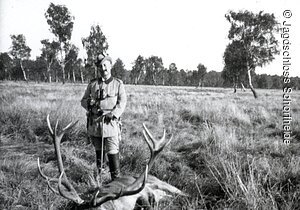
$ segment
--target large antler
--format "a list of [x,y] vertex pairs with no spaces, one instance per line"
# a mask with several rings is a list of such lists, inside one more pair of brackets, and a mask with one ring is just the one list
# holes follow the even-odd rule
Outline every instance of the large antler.
[[[143,132],[144,138],[150,150],[150,155],[151,155],[147,165],[149,172],[152,167],[155,161],[159,155],[160,153],[164,148],[167,145],[171,142],[172,138],[172,137],[168,140],[165,139],[166,135],[166,131],[164,129],[162,138],[158,140],[154,138],[144,123],[143,124],[144,129]],[[141,182],[142,180],[143,174],[138,178],[137,178],[135,182],[130,186],[129,185],[128,189],[133,189],[137,187]]]
[[[67,177],[64,172],[64,168],[62,159],[61,154],[60,146],[61,140],[66,131],[70,130],[77,122],[74,123],[72,122],[62,129],[61,133],[57,131],[58,125],[58,121],[56,121],[56,124],[54,130],[52,128],[49,117],[49,113],[47,116],[47,125],[54,143],[56,156],[57,157],[58,167],[60,175],[58,179],[56,178],[50,178],[43,173],[41,169],[39,159],[38,160],[38,167],[40,175],[45,179],[46,179],[49,187],[53,192],[73,201],[79,204],[83,203],[84,202],[79,196],[74,188],[70,183],[67,178]],[[58,191],[53,188],[50,183],[52,182],[57,182],[58,184]]]
[[169,144],[172,139],[172,137],[168,140],[165,139],[166,134],[165,130],[164,130],[162,139],[157,140],[155,139],[148,129],[144,123],[143,125],[144,129],[143,134],[146,142],[149,147],[151,155],[145,170],[136,180],[135,182],[128,186],[124,189],[120,191],[120,193],[114,195],[110,194],[105,200],[103,197],[97,200],[96,201],[96,196],[94,202],[94,206],[98,206],[102,204],[108,200],[111,200],[116,199],[123,196],[127,196],[136,194],[143,190],[144,187],[146,182],[148,170],[150,170],[161,151],[162,151],[167,144]]

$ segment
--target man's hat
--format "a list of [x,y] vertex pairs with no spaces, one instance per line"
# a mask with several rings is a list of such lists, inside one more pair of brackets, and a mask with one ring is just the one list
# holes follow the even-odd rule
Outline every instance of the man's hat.
[[111,65],[112,63],[112,58],[111,57],[107,55],[107,56],[102,55],[104,54],[99,54],[97,57],[95,64],[96,66],[100,66],[103,62],[107,60],[110,61]]

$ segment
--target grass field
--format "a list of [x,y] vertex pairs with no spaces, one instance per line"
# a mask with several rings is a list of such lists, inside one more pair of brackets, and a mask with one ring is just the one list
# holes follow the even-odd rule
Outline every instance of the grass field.
[[[128,101],[126,110],[122,117],[123,125],[121,148],[121,158],[122,172],[126,174],[136,174],[141,172],[148,156],[148,149],[142,138],[142,123],[146,124],[157,138],[161,136],[165,127],[169,138],[172,133],[174,138],[150,173],[177,187],[190,196],[184,197],[173,197],[168,201],[168,205],[158,204],[157,209],[300,209],[300,91],[292,92],[292,123],[293,137],[290,145],[283,145],[282,140],[282,90],[258,90],[259,98],[255,100],[250,90],[234,94],[232,89],[210,88],[198,89],[190,87],[126,86]],[[46,115],[49,114],[53,124],[59,118],[59,125],[64,126],[73,121],[79,120],[78,124],[65,136],[63,146],[63,156],[67,174],[76,187],[77,191],[82,192],[90,185],[94,184],[90,178],[95,169],[93,147],[85,142],[86,136],[85,111],[79,104],[86,85],[58,84],[45,84],[4,82],[0,86],[0,209],[63,209],[66,200],[57,196],[47,189],[47,184],[39,175],[36,164],[37,157],[40,157],[45,173],[53,176],[57,173],[54,153],[46,123]]]

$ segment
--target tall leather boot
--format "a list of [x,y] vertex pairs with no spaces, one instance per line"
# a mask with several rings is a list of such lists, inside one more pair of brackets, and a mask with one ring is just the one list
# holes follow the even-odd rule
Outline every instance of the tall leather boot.
[[115,154],[108,154],[109,166],[112,181],[119,177],[120,175],[120,168],[119,153]]

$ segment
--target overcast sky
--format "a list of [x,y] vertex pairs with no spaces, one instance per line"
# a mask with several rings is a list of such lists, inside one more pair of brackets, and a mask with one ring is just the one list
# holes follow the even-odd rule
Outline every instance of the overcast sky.
[[[168,67],[174,61],[179,69],[195,69],[200,62],[210,70],[222,71],[223,67],[223,55],[225,48],[229,41],[227,37],[230,25],[223,16],[230,10],[238,11],[246,9],[255,12],[262,10],[269,13],[274,13],[279,22],[284,22],[283,11],[289,8],[292,12],[292,17],[286,20],[292,24],[290,28],[291,42],[291,53],[292,61],[291,74],[300,76],[300,62],[296,58],[296,54],[300,55],[300,35],[299,31],[300,25],[300,11],[295,0],[232,0],[222,1],[210,0],[206,1],[194,0],[80,0],[0,0],[0,52],[7,52],[11,45],[10,34],[24,34],[28,45],[32,50],[31,55],[33,59],[40,54],[41,45],[40,40],[48,38],[53,39],[44,15],[51,2],[66,5],[71,13],[75,17],[72,41],[80,50],[80,57],[85,58],[86,54],[82,47],[81,38],[88,36],[92,25],[99,24],[108,40],[109,48],[108,52],[114,59],[121,58],[127,69],[131,69],[132,64],[139,54],[145,57],[153,55],[162,57],[164,66]],[[280,54],[273,63],[261,69],[257,69],[257,73],[282,74],[282,57]],[[279,37],[280,45],[283,40]]]

